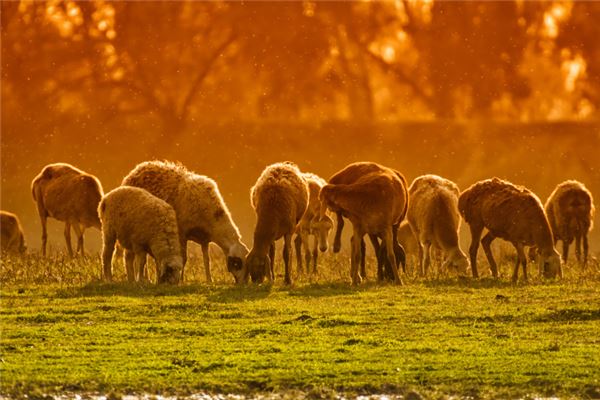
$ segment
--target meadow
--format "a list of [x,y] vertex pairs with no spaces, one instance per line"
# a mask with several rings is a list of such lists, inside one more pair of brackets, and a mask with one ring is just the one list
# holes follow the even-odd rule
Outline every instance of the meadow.
[[407,277],[405,287],[374,283],[373,263],[370,259],[369,281],[358,287],[349,286],[347,254],[324,257],[317,277],[298,276],[292,287],[283,286],[280,275],[274,285],[233,286],[221,263],[212,266],[217,283],[210,285],[203,283],[201,260],[193,259],[187,283],[176,287],[125,283],[123,267],[117,268],[116,283],[99,282],[100,265],[97,256],[73,260],[59,256],[43,259],[33,254],[20,259],[3,256],[0,264],[1,300],[0,316],[1,324],[0,396],[42,398],[47,395],[100,393],[116,399],[125,394],[154,394],[184,396],[200,392],[254,396],[261,393],[314,398],[332,398],[341,393],[347,396],[362,394],[398,394],[413,398],[520,398],[529,397],[594,398],[600,397],[600,271],[595,259],[584,275],[575,264],[568,267],[563,281],[541,281],[533,264],[530,283],[510,284],[508,278],[512,262],[507,254],[501,267],[504,277],[498,281],[488,277],[477,280],[444,276],[426,279]]

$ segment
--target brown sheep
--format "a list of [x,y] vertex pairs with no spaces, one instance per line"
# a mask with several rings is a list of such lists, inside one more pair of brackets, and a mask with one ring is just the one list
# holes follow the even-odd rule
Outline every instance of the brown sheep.
[[290,269],[291,247],[291,238],[308,205],[309,192],[307,182],[295,164],[286,162],[284,163],[276,163],[266,167],[251,190],[251,203],[257,215],[253,246],[246,259],[246,264],[253,282],[262,282],[266,276],[272,281],[274,277],[273,267],[274,263],[275,241],[282,237],[284,238],[283,256],[285,267],[285,284],[292,284]]
[[546,212],[554,237],[554,243],[561,239],[563,246],[563,262],[567,263],[569,246],[574,240],[576,241],[575,248],[577,260],[581,264],[581,245],[583,241],[583,267],[587,266],[588,250],[588,234],[593,227],[593,220],[595,211],[592,194],[582,183],[574,180],[570,180],[561,183],[554,190],[549,197],[545,205]]
[[[149,161],[138,164],[123,180],[122,184],[142,188],[171,205],[176,212],[182,257],[184,266],[187,260],[187,241],[192,240],[201,245],[207,282],[212,282],[210,267],[209,243],[213,242],[221,248],[227,259],[227,268],[237,283],[242,282],[246,273],[243,261],[248,253],[247,247],[241,240],[241,236],[225,203],[214,180],[190,171],[182,165],[164,161]],[[182,267],[182,282],[184,272]]]
[[[309,190],[309,200],[307,209],[297,226],[296,231],[295,245],[298,268],[299,272],[303,270],[302,247],[305,249],[306,272],[310,272],[310,264],[312,255],[313,273],[317,273],[317,266],[318,250],[325,252],[328,248],[328,235],[333,226],[333,223],[329,215],[325,215],[321,220],[320,216],[321,204],[319,197],[320,189],[327,183],[323,178],[311,173],[302,173],[303,176],[307,182]],[[309,239],[310,235],[314,237],[312,251],[310,248]]]
[[329,184],[323,187],[320,194],[320,198],[324,205],[329,209],[347,216],[353,224],[351,270],[352,284],[359,284],[362,279],[359,273],[359,266],[364,251],[361,244],[365,234],[383,238],[387,261],[397,284],[403,284],[398,272],[395,253],[396,237],[395,231],[405,216],[408,199],[404,182],[396,171],[380,166],[381,170],[364,174],[351,184]]
[[468,261],[466,256],[459,247],[458,233],[460,226],[460,215],[458,209],[458,199],[460,192],[458,186],[453,182],[435,175],[425,175],[415,179],[408,190],[411,201],[406,215],[410,225],[418,240],[419,246],[420,272],[421,276],[425,276],[430,265],[432,245],[442,250],[445,255],[445,259],[442,269],[452,267],[460,274],[466,274],[468,267]]
[[2,252],[6,252],[18,254],[23,254],[26,250],[26,246],[22,227],[18,218],[15,214],[5,211],[0,211],[0,220],[1,240],[0,245]]
[[65,222],[64,234],[69,255],[73,256],[71,244],[70,228],[72,227],[78,238],[77,251],[84,255],[84,230],[90,226],[101,230],[101,225],[97,211],[98,205],[103,195],[103,191],[100,182],[96,177],[65,163],[56,163],[45,166],[32,182],[31,187],[33,198],[36,203],[42,226],[42,254],[46,256],[47,234],[47,218],[51,217]]
[[481,241],[494,277],[498,278],[498,269],[492,254],[490,245],[494,239],[498,237],[510,242],[516,248],[518,256],[512,278],[513,282],[517,282],[519,265],[522,265],[524,279],[527,280],[527,260],[524,250],[524,246],[537,246],[539,252],[538,263],[542,269],[545,277],[552,278],[558,275],[562,276],[560,256],[553,246],[553,238],[549,223],[539,198],[533,193],[525,188],[517,186],[497,178],[493,178],[475,183],[460,195],[458,207],[461,214],[470,227],[472,240],[469,251],[472,271],[474,277],[478,277],[476,262],[477,252],[483,229],[487,227],[488,231]]
[[[355,162],[347,166],[332,176],[329,181],[330,184],[352,184],[365,175],[376,172],[390,171],[390,169],[374,162]],[[385,278],[394,279],[394,275],[392,271],[386,263],[387,258],[385,248],[380,248],[379,239],[376,235],[370,234],[369,238],[372,244],[377,257],[378,267],[378,280],[382,280]],[[336,217],[337,221],[333,247],[333,252],[336,253],[340,251],[341,247],[341,236],[344,225],[344,213],[340,210],[333,208],[331,210],[336,213]],[[394,251],[397,262],[400,262],[405,268],[405,256],[404,251],[397,241],[396,235],[398,226],[395,226],[393,230],[394,240]],[[361,241],[361,277],[366,278],[365,257],[366,254],[364,241]],[[397,171],[393,170],[403,183],[402,188],[404,197],[408,200],[407,183],[403,175]],[[407,200],[405,209],[401,220],[403,220],[407,210],[408,204]]]

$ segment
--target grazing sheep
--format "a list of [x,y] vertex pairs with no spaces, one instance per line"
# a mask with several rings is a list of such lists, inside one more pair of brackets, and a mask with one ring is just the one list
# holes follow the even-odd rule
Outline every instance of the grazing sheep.
[[563,262],[567,262],[569,245],[575,240],[576,241],[575,248],[577,260],[581,264],[581,245],[583,241],[583,267],[587,266],[588,250],[588,233],[593,227],[593,220],[595,210],[591,193],[582,183],[574,180],[569,180],[558,185],[550,195],[545,205],[545,209],[554,237],[554,244],[561,239],[563,246]]
[[[247,247],[241,241],[241,236],[221,195],[215,181],[205,176],[199,175],[188,170],[182,165],[170,162],[156,161],[149,161],[137,165],[124,179],[122,184],[142,188],[171,205],[176,213],[184,267],[187,259],[187,241],[191,240],[201,244],[207,282],[212,282],[210,267],[210,258],[208,248],[210,242],[216,243],[223,251],[227,259],[227,268],[237,282],[241,282],[246,274],[243,262],[248,252]],[[182,267],[182,281],[184,271]]]
[[137,187],[121,186],[106,194],[98,206],[98,213],[102,222],[103,244],[102,256],[103,260],[103,277],[108,281],[112,280],[112,258],[117,239],[123,248],[127,250],[125,260],[128,278],[130,282],[135,281],[135,270],[138,270],[138,280],[143,280],[146,258],[149,253],[156,261],[158,283],[178,283],[180,278],[183,265],[175,212],[169,204],[146,191]]
[[[319,199],[319,195],[321,188],[327,183],[323,178],[311,173],[302,173],[309,187],[309,197],[308,206],[296,229],[295,245],[298,268],[299,272],[303,271],[302,249],[303,245],[305,250],[306,271],[310,272],[311,253],[312,255],[313,268],[312,273],[317,273],[317,265],[318,251],[317,247],[323,252],[327,251],[328,247],[328,239],[329,231],[333,228],[333,223],[329,215],[325,215],[321,220],[320,215],[321,203]],[[309,236],[313,236],[313,246],[311,251],[309,243]]]
[[458,199],[460,192],[458,187],[454,182],[435,175],[425,175],[415,179],[408,190],[411,201],[406,215],[410,225],[418,240],[419,245],[420,275],[425,276],[430,265],[431,253],[431,245],[440,248],[445,254],[445,260],[443,264],[443,269],[453,268],[460,274],[466,274],[468,267],[467,257],[460,248],[458,240],[458,232],[460,225],[460,217],[458,209]]
[[257,215],[253,246],[246,259],[247,267],[253,282],[262,282],[267,275],[270,280],[274,279],[273,265],[274,261],[275,241],[282,237],[284,238],[283,256],[285,267],[285,284],[291,284],[290,263],[291,238],[308,205],[309,193],[308,184],[295,164],[287,163],[276,163],[266,167],[251,190],[251,203]]
[[1,237],[0,245],[2,252],[16,253],[22,254],[26,252],[26,248],[23,231],[19,219],[15,214],[5,211],[0,211],[0,225]]
[[496,178],[492,178],[474,184],[460,194],[458,207],[461,214],[470,227],[472,239],[469,251],[472,271],[474,277],[478,277],[476,262],[478,247],[483,229],[487,227],[488,231],[481,241],[494,277],[498,277],[497,266],[492,254],[490,245],[493,240],[498,237],[510,242],[516,248],[518,256],[512,279],[515,283],[518,278],[518,266],[522,264],[524,280],[527,280],[525,246],[537,246],[539,254],[538,263],[543,270],[545,277],[552,278],[558,274],[562,276],[560,256],[553,246],[553,236],[541,202],[535,194],[525,188],[516,186],[509,182]]
[[330,183],[322,188],[320,198],[324,205],[322,212],[327,208],[348,217],[352,223],[353,227],[351,269],[352,284],[359,284],[362,279],[358,270],[364,251],[361,245],[364,235],[369,234],[371,238],[382,237],[388,264],[397,284],[403,284],[396,266],[395,246],[401,247],[396,243],[396,235],[397,227],[405,217],[408,200],[405,182],[397,171],[379,165],[377,169],[365,174],[349,184],[334,184]]
[[42,226],[42,254],[46,256],[47,234],[47,218],[51,217],[65,222],[64,234],[69,255],[73,256],[71,244],[70,228],[72,227],[78,238],[77,251],[84,255],[84,232],[87,227],[101,228],[97,212],[98,205],[103,195],[102,186],[97,178],[65,163],[56,163],[45,166],[32,182],[31,187],[33,198],[36,203]]
[[[329,181],[330,184],[352,184],[362,177],[369,174],[379,172],[390,171],[390,169],[373,162],[355,162],[347,166],[332,176]],[[378,236],[373,234],[369,234],[369,238],[372,244],[377,257],[378,269],[378,280],[389,279],[394,280],[394,273],[387,263],[387,252],[384,246],[380,246]],[[331,208],[332,211],[336,213],[337,222],[333,248],[333,252],[339,252],[341,248],[341,235],[344,224],[344,216],[348,217],[340,209]],[[394,251],[396,259],[405,269],[405,254],[403,249],[397,242],[397,230],[398,226],[394,226],[393,232],[394,240]],[[364,279],[366,276],[365,258],[366,254],[364,241],[361,241],[361,275]],[[407,184],[403,175],[397,171],[393,170],[403,183],[402,187],[404,199],[408,199]],[[401,220],[404,219],[408,205],[408,200],[405,204],[405,209]]]

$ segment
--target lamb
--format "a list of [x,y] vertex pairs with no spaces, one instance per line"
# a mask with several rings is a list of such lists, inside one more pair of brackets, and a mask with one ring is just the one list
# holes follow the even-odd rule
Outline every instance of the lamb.
[[487,228],[489,232],[481,240],[494,277],[498,278],[498,270],[490,248],[491,242],[497,237],[501,238],[512,243],[517,251],[518,257],[512,277],[513,282],[517,282],[519,265],[522,265],[524,279],[527,280],[526,260],[524,246],[536,246],[538,250],[538,265],[542,268],[545,277],[552,278],[558,275],[562,277],[561,262],[560,257],[553,244],[553,238],[549,223],[539,198],[533,193],[527,189],[497,178],[493,178],[475,183],[469,188],[462,192],[459,198],[458,207],[461,214],[470,227],[472,240],[469,251],[472,271],[474,277],[478,277],[476,259],[480,239],[483,229]]
[[561,183],[554,190],[549,197],[545,205],[545,209],[554,237],[554,245],[561,239],[563,246],[563,261],[567,263],[569,246],[574,240],[576,241],[575,248],[577,260],[581,265],[581,244],[583,241],[583,267],[587,266],[588,250],[588,233],[593,227],[593,221],[595,210],[591,193],[582,183],[574,180],[570,180]]
[[468,267],[467,257],[460,248],[458,240],[458,232],[460,225],[460,215],[458,209],[458,199],[460,192],[458,187],[454,182],[435,175],[425,175],[415,179],[409,189],[410,203],[407,214],[408,221],[418,240],[420,265],[420,275],[425,276],[430,265],[431,255],[431,245],[440,248],[446,256],[442,268],[452,267],[460,274],[466,274]]
[[84,255],[84,232],[86,228],[91,227],[101,229],[100,221],[97,212],[98,205],[103,195],[101,183],[97,178],[69,164],[63,163],[56,163],[45,166],[32,182],[31,187],[33,198],[36,203],[42,226],[42,255],[46,256],[47,238],[47,218],[51,217],[65,222],[64,234],[69,255],[73,257],[70,232],[71,226],[76,233],[78,240],[76,252]]
[[266,275],[270,281],[274,280],[273,264],[274,264],[275,241],[282,237],[284,238],[283,256],[285,267],[285,284],[291,284],[290,263],[291,237],[308,206],[309,194],[308,184],[297,166],[288,162],[283,163],[276,163],[266,167],[251,190],[251,203],[257,215],[253,246],[246,259],[247,267],[253,282],[262,282]]
[[[296,237],[294,242],[296,251],[297,262],[299,271],[303,270],[302,249],[303,245],[305,250],[306,270],[310,272],[311,253],[312,255],[313,268],[312,273],[317,273],[318,246],[320,251],[325,252],[328,248],[328,235],[333,226],[333,222],[329,215],[325,215],[321,220],[320,215],[321,203],[319,199],[319,193],[321,189],[326,183],[324,179],[312,173],[302,173],[308,185],[309,195],[308,206],[296,229]],[[313,247],[311,252],[309,244],[309,236],[313,236]]]
[[117,239],[126,252],[125,260],[128,279],[131,283],[135,281],[135,272],[137,268],[139,281],[144,279],[144,272],[147,253],[155,258],[157,269],[157,283],[178,283],[183,266],[175,211],[169,204],[146,191],[137,187],[121,186],[106,194],[103,198],[98,208],[98,213],[102,222],[103,246],[102,254],[103,266],[103,278],[112,281],[112,258]]
[[26,246],[22,227],[18,218],[15,214],[5,211],[0,211],[0,223],[1,239],[0,243],[2,252],[5,252],[17,254],[23,254],[26,250]]
[[[221,195],[215,181],[205,176],[199,175],[186,169],[183,165],[165,161],[149,161],[138,164],[123,180],[123,185],[140,187],[170,204],[176,212],[182,257],[184,267],[187,260],[187,241],[191,240],[200,244],[202,248],[206,279],[210,283],[212,279],[210,268],[209,243],[214,242],[222,249],[227,259],[227,268],[237,283],[242,282],[246,273],[243,262],[249,250],[241,240],[241,236]],[[182,281],[184,272],[182,267]]]
[[334,184],[330,183],[322,188],[320,198],[324,205],[322,212],[328,208],[349,218],[353,226],[351,268],[352,284],[359,284],[362,278],[358,270],[364,251],[361,245],[365,234],[369,234],[371,238],[382,237],[385,248],[386,259],[393,274],[394,280],[398,285],[403,283],[396,267],[395,245],[397,247],[395,231],[406,215],[408,199],[405,182],[397,171],[377,165],[377,168],[372,168],[370,173],[366,173],[350,184]]
[[[385,171],[389,171],[391,169],[372,162],[356,162],[347,166],[332,176],[329,181],[330,184],[351,184],[355,182],[360,178],[368,174]],[[379,239],[376,235],[369,234],[369,238],[372,244],[377,257],[378,267],[378,280],[382,280],[386,278],[394,279],[394,275],[391,269],[386,263],[387,258],[385,248],[380,248]],[[334,254],[341,250],[341,235],[344,224],[344,215],[341,210],[331,209],[336,213],[337,221],[333,247]],[[394,238],[394,250],[396,261],[401,263],[405,269],[405,254],[403,249],[397,242],[397,230],[398,226],[394,226],[393,232]],[[366,278],[365,257],[366,254],[364,241],[361,241],[361,277]],[[403,196],[408,199],[407,184],[403,175],[397,171],[394,171],[402,182]],[[408,200],[405,205],[408,208]],[[406,214],[406,208],[403,213]]]

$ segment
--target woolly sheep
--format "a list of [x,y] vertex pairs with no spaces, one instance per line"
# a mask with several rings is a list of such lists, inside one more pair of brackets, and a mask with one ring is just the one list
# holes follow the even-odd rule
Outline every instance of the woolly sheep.
[[545,277],[551,278],[557,275],[562,276],[560,256],[553,246],[553,239],[549,224],[540,201],[536,195],[527,189],[497,178],[493,178],[475,183],[460,194],[458,206],[461,214],[470,227],[472,241],[469,249],[471,266],[474,277],[478,277],[476,262],[478,248],[483,229],[487,227],[488,231],[481,241],[494,277],[498,277],[497,266],[492,254],[490,245],[493,240],[498,237],[510,242],[516,248],[518,256],[512,277],[513,283],[518,280],[518,267],[522,264],[524,280],[528,280],[526,268],[527,260],[524,250],[524,246],[537,246],[539,252],[538,264],[543,270]]
[[364,235],[369,234],[371,238],[381,237],[385,246],[386,258],[397,284],[403,284],[396,266],[395,246],[399,247],[396,236],[397,227],[405,217],[408,200],[405,183],[400,174],[394,170],[377,165],[378,170],[362,175],[351,184],[334,184],[330,183],[323,187],[320,194],[320,199],[326,208],[348,217],[353,224],[351,271],[352,284],[359,284],[362,279],[358,269],[364,250],[361,245]]
[[157,267],[157,277],[158,283],[178,283],[183,265],[175,212],[169,204],[146,191],[137,187],[121,186],[106,194],[98,206],[98,213],[102,222],[103,246],[102,254],[103,264],[103,277],[108,281],[112,280],[112,257],[117,239],[123,248],[127,250],[125,259],[128,278],[130,282],[135,281],[135,270],[138,270],[138,281],[143,279],[147,252],[155,259]]
[[284,238],[283,256],[285,267],[285,284],[291,284],[290,263],[291,237],[308,206],[309,192],[307,182],[295,164],[287,162],[273,164],[266,167],[251,190],[251,203],[257,215],[253,246],[246,259],[247,267],[253,282],[262,282],[266,276],[272,281],[274,277],[273,267],[274,261],[275,241],[282,237]]
[[242,282],[246,273],[243,262],[249,250],[241,240],[241,236],[221,195],[215,181],[209,178],[190,171],[180,164],[163,161],[149,161],[137,165],[124,179],[122,184],[142,188],[170,204],[176,213],[184,267],[187,259],[187,241],[191,240],[201,244],[207,282],[212,282],[210,267],[210,259],[208,248],[210,242],[216,243],[223,251],[227,259],[227,268],[237,282]]
[[2,252],[17,253],[23,254],[26,250],[26,246],[23,231],[19,219],[15,214],[5,211],[0,211],[0,223],[1,239],[0,243]]
[[577,260],[581,264],[581,245],[583,241],[583,266],[585,267],[587,263],[588,253],[588,233],[593,227],[593,220],[595,211],[592,194],[582,183],[574,180],[570,180],[561,183],[554,190],[549,197],[545,205],[545,209],[554,237],[554,245],[558,240],[562,240],[563,250],[563,260],[566,264],[568,257],[568,250],[571,243],[576,240],[575,248]]
[[[352,184],[362,177],[372,173],[390,171],[390,169],[379,164],[371,162],[355,162],[347,166],[332,176],[329,181],[330,184]],[[394,279],[394,273],[387,263],[387,252],[384,246],[380,246],[378,236],[374,234],[368,234],[369,238],[377,257],[378,269],[378,280],[389,279]],[[331,210],[336,213],[337,222],[333,248],[333,252],[339,252],[341,248],[341,235],[344,225],[344,214],[342,210],[332,208]],[[398,225],[393,227],[393,233],[394,251],[396,259],[405,269],[405,254],[403,249],[397,242],[397,231]],[[366,251],[364,240],[361,240],[360,246],[361,250],[361,277],[365,279],[366,275],[365,261]],[[407,185],[406,181],[403,175],[397,171],[392,170],[402,182],[403,197],[408,199]],[[405,203],[402,219],[403,220],[407,210],[408,204],[408,200]]]
[[467,257],[460,248],[458,240],[458,232],[460,225],[460,215],[458,209],[458,197],[460,193],[458,186],[454,182],[435,175],[425,175],[417,178],[413,181],[409,189],[410,203],[407,214],[408,221],[418,241],[420,266],[420,275],[425,276],[429,268],[431,256],[431,246],[440,248],[445,254],[445,260],[442,268],[447,269],[451,266],[460,274],[466,274],[468,267]]
[[[309,197],[308,206],[296,229],[295,245],[298,269],[301,272],[303,268],[302,251],[303,246],[305,250],[306,272],[310,271],[311,254],[312,255],[313,273],[317,272],[318,247],[320,251],[325,252],[328,248],[328,235],[333,226],[332,218],[326,214],[322,219],[320,216],[321,203],[319,199],[319,195],[321,188],[327,183],[323,178],[311,173],[302,173],[308,185],[309,191]],[[309,240],[309,235],[314,237],[312,250],[310,249]]]
[[76,233],[78,240],[76,252],[84,253],[84,232],[87,227],[101,228],[97,212],[98,205],[103,195],[103,191],[100,181],[94,176],[84,172],[69,164],[63,163],[56,163],[45,166],[32,182],[31,187],[33,199],[36,203],[42,226],[42,254],[46,256],[47,238],[47,220],[49,216],[65,223],[64,234],[69,255],[73,256],[70,231],[71,226]]

